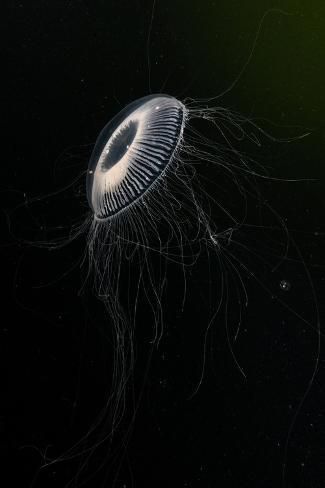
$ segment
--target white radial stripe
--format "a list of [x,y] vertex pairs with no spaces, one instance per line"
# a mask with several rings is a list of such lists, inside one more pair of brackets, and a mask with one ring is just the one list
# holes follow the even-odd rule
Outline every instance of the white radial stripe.
[[157,140],[158,139],[153,136],[149,136],[144,139],[145,138],[137,138],[137,143],[147,144],[151,143],[152,147],[161,147],[165,148],[166,147],[166,143],[160,140],[157,141]]
[[127,186],[125,181],[123,181],[120,186],[120,190],[123,197],[124,202],[126,201],[130,201],[130,192],[132,196],[132,194]]
[[173,134],[171,135],[175,136],[175,129],[169,125],[168,126],[164,125],[161,124],[161,127],[150,127],[152,126],[147,127],[143,130],[144,134],[158,133],[167,134]]
[[144,164],[151,165],[149,166],[151,170],[161,172],[161,168],[165,166],[164,162],[162,161],[157,160],[157,159],[145,157],[140,154],[138,156],[140,162]]
[[146,160],[142,160],[139,158],[136,159],[133,164],[139,171],[143,171],[147,176],[152,177],[154,174],[152,170],[151,166],[149,166]]
[[126,184],[125,179],[121,184],[119,188],[120,192],[121,196],[122,195],[124,202],[130,200],[130,196],[128,195],[132,194],[130,190]]
[[139,147],[140,148],[136,148],[134,152],[139,156],[142,157],[146,158],[149,161],[151,161],[155,163],[160,164],[164,161],[165,161],[167,154],[163,155],[164,154],[155,154],[151,152],[147,149]]
[[[167,137],[166,135],[162,135],[161,133],[157,133],[156,137],[153,132],[145,139],[153,141],[152,142],[153,146],[157,145],[157,143],[162,143],[163,147],[166,147],[166,144],[172,147],[174,146],[175,142],[174,138],[170,137],[171,136]],[[159,140],[157,140],[157,137],[159,137]]]
[[141,150],[144,151],[148,152],[153,156],[160,155],[164,159],[169,158],[170,155],[173,149],[173,147],[168,144],[161,145],[157,146],[154,146],[150,144],[142,143],[141,146]]
[[138,154],[137,157],[138,161],[150,169],[150,171],[161,171],[159,165],[156,160],[146,157],[140,154]]
[[137,193],[138,195],[138,191],[134,186],[132,180],[129,175],[128,177],[127,175],[124,182],[127,187],[131,193],[133,197],[135,197]]
[[138,188],[138,195],[142,194],[144,189],[146,186],[145,180],[141,178],[132,176],[134,186]]
[[180,119],[178,118],[172,118],[174,119],[168,121],[166,120],[163,121],[159,120],[153,120],[149,123],[144,126],[144,130],[148,129],[149,130],[153,128],[159,127],[162,128],[171,128],[176,126],[180,126]]
[[152,176],[153,174],[151,170],[150,166],[151,165],[147,166],[147,160],[145,159],[141,161],[141,160],[140,156],[135,152],[137,151],[132,151],[133,153],[132,163],[130,166],[130,170],[131,168],[138,169],[141,173],[143,169],[143,171],[149,176]]
[[139,157],[139,161],[142,165],[146,165],[146,167],[150,172],[154,177],[155,173],[160,173],[161,171],[159,165],[153,162],[148,163],[147,159]]
[[143,171],[135,166],[132,166],[130,169],[130,173],[133,174],[134,174],[135,180],[141,180],[142,184],[146,184],[145,182],[146,176]]
[[164,114],[164,116],[162,117],[158,117],[152,118],[148,124],[146,124],[150,126],[154,124],[158,124],[167,125],[172,122],[172,123],[176,123],[181,120],[178,114],[168,113],[169,114]]
[[147,155],[152,155],[154,154],[153,151],[157,151],[157,149],[161,153],[159,154],[164,153],[163,156],[165,157],[169,155],[170,149],[166,148],[166,145],[165,148],[159,148],[156,149],[154,145],[149,144],[141,143],[143,144],[138,144],[134,145],[134,151],[149,154]]
[[169,143],[165,144],[155,145],[153,143],[146,141],[144,141],[140,143],[142,144],[137,144],[137,147],[147,151],[151,153],[153,151],[161,154],[162,153],[166,156],[170,153],[173,147],[173,145]]
[[[174,144],[175,140],[175,133],[171,137],[171,134],[161,132],[163,131],[161,130],[149,130],[145,132],[147,133],[141,134],[141,137],[139,137],[140,140],[151,140],[153,144],[157,143],[157,144],[167,140]],[[138,137],[137,140],[138,141]]]
[[145,167],[145,168],[149,174],[149,175],[153,176],[156,174],[154,173],[160,172],[159,168],[152,163],[148,163],[147,159],[139,157],[138,156],[138,161],[140,164],[141,165],[137,164],[138,167]]
[[151,153],[156,155],[160,155],[165,158],[168,154],[169,151],[168,151],[166,147],[162,148],[161,149],[155,146],[149,145],[151,144],[142,143],[142,145],[141,146],[143,151],[145,150]]
[[145,128],[145,131],[148,133],[155,131],[166,130],[168,130],[174,133],[177,129],[179,126],[179,124],[170,122],[167,128],[166,125],[160,124],[152,124],[148,127]]
[[163,124],[176,123],[180,121],[181,119],[178,114],[169,113],[162,118],[163,117],[157,118],[159,117],[151,119],[149,125],[149,126],[160,123]]
[[132,164],[132,167],[135,167],[142,171],[142,169],[146,172],[148,176],[152,176],[153,174],[153,169],[147,158],[140,157],[142,156],[138,154],[135,154]]
[[131,168],[130,168],[129,172],[132,178],[133,184],[137,186],[140,192],[142,191],[144,187],[143,186],[144,182],[143,181],[143,177],[141,174],[137,174],[134,169],[133,167]]
[[124,205],[123,193],[122,192],[120,187],[117,192],[114,195],[115,198],[118,205],[118,209],[119,207]]
[[153,174],[150,170],[140,165],[136,164],[135,164],[134,168],[136,169],[138,173],[144,181],[145,184],[147,185],[146,181],[147,182],[152,180]]
[[146,139],[148,137],[152,137],[158,141],[156,142],[158,142],[164,138],[169,140],[174,143],[175,141],[175,130],[170,131],[166,129],[151,129],[144,131],[144,132],[141,136]]
[[145,131],[149,133],[154,131],[168,129],[173,131],[174,134],[174,132],[179,126],[179,124],[171,122],[169,122],[168,128],[164,125],[160,123],[158,124],[151,124],[145,128]]
[[175,131],[173,132],[169,132],[165,130],[153,130],[143,135],[144,138],[151,137],[156,138],[159,140],[157,142],[167,141],[168,142],[172,145],[174,145],[175,141]]

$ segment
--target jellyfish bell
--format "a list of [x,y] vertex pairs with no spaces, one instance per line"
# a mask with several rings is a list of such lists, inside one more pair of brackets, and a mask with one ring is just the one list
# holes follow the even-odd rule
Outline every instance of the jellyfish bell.
[[131,103],[118,113],[102,130],[97,140],[90,160],[87,181],[87,193],[89,203],[97,220],[106,220],[118,214],[137,202],[149,191],[164,172],[172,160],[182,138],[186,115],[186,110],[184,105],[176,99],[167,95],[149,95]]

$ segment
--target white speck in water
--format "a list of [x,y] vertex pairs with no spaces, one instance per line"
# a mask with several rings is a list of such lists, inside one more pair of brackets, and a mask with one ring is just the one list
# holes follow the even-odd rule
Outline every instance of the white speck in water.
[[291,288],[291,283],[289,281],[285,280],[281,280],[279,285],[281,290],[286,292],[290,290]]

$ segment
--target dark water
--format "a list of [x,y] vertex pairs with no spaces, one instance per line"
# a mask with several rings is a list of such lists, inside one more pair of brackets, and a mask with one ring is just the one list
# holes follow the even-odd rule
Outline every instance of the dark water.
[[[151,487],[325,487],[325,383],[323,329],[324,313],[324,108],[325,63],[323,57],[325,14],[323,2],[273,1],[156,1],[155,5],[145,1],[30,1],[12,2],[6,12],[6,50],[9,57],[2,73],[9,85],[2,91],[5,153],[2,161],[3,295],[3,317],[1,323],[2,369],[10,382],[3,383],[1,399],[1,457],[8,469],[9,477],[1,470],[1,486],[42,487],[84,486]],[[261,147],[245,139],[237,146],[262,164],[273,179],[257,179],[260,197],[249,196],[249,183],[253,176],[248,174],[244,194],[248,199],[247,223],[228,243],[237,263],[231,272],[204,252],[188,276],[187,298],[182,311],[182,277],[176,266],[169,266],[163,304],[165,329],[158,348],[154,350],[147,370],[153,332],[152,317],[146,307],[140,308],[135,330],[136,364],[132,388],[128,387],[125,419],[110,450],[109,442],[98,448],[84,468],[84,455],[42,467],[48,460],[58,457],[82,437],[102,410],[109,392],[112,367],[112,325],[101,302],[95,298],[90,282],[83,287],[87,266],[81,264],[87,247],[85,234],[66,246],[51,251],[28,243],[67,241],[70,228],[89,216],[83,175],[99,130],[127,103],[150,92],[165,92],[180,98],[212,97],[225,90],[237,77],[252,52],[251,60],[233,88],[217,103],[259,119],[259,125],[278,140],[261,136]],[[225,174],[203,164],[201,170],[208,181],[218,180],[220,202],[240,219],[245,199]],[[201,382],[204,337],[209,320],[221,293],[220,276],[228,276],[222,307],[207,336],[205,371]],[[222,233],[232,225],[213,207],[213,218]],[[270,11],[265,18],[253,52],[254,39],[264,13],[276,7],[293,15]],[[140,401],[130,435],[125,435],[140,394]],[[310,131],[310,136],[288,143],[279,139],[290,139]],[[276,215],[280,215],[284,223],[281,231]],[[124,277],[125,290],[133,282]],[[243,305],[245,289],[249,306]],[[241,287],[236,270],[245,284]]]

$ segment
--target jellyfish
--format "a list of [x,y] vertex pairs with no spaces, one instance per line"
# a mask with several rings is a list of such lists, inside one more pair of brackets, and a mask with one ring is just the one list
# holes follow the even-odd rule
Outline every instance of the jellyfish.
[[[228,346],[235,368],[245,381],[246,374],[233,346],[240,331],[242,315],[249,299],[244,275],[253,278],[270,296],[273,290],[254,270],[266,263],[260,244],[254,246],[248,242],[249,231],[257,227],[248,223],[250,199],[269,212],[286,240],[275,268],[285,259],[291,237],[285,222],[275,212],[259,190],[258,179],[272,180],[261,163],[237,147],[250,143],[259,150],[262,138],[274,140],[255,120],[218,104],[218,98],[181,100],[170,95],[158,93],[148,95],[131,102],[107,123],[96,140],[85,173],[85,192],[90,210],[86,218],[69,233],[67,244],[82,233],[87,233],[85,285],[90,284],[107,311],[105,322],[112,332],[112,375],[106,401],[99,415],[81,438],[70,448],[54,459],[44,454],[44,467],[59,462],[78,459],[78,466],[75,480],[109,466],[108,470],[118,473],[141,400],[141,391],[134,392],[134,375],[137,362],[136,345],[137,328],[144,327],[149,331],[147,372],[153,355],[158,351],[167,326],[165,318],[171,293],[183,312],[187,298],[190,278],[196,267],[206,271],[206,294],[211,296],[210,305],[202,316],[203,340],[198,341],[197,355],[200,363],[200,372],[188,399],[197,394],[204,379],[206,368],[209,333],[222,316],[225,326]],[[292,285],[282,277],[277,287],[288,294]],[[231,199],[239,200],[232,191],[237,192],[243,203],[240,209],[231,206]],[[235,313],[238,326],[229,325]],[[317,371],[318,357],[308,389]],[[237,306],[230,310],[231,295]],[[278,301],[286,308],[285,300],[279,297]],[[203,256],[204,264],[196,265]],[[177,275],[177,283],[169,283]]]
[[[245,209],[239,218],[221,203],[217,181],[210,181],[214,187],[208,191],[205,183],[201,182],[196,167],[207,165],[217,171],[226,173],[239,192],[247,199],[246,185],[254,191],[253,179],[257,174],[249,164],[249,158],[237,150],[231,140],[247,138],[258,144],[257,132],[263,133],[262,129],[252,120],[237,113],[214,104],[214,99],[188,99],[183,101],[166,94],[151,94],[130,103],[109,121],[99,134],[91,155],[86,176],[87,197],[91,213],[88,219],[88,277],[92,280],[96,294],[105,305],[114,332],[112,389],[103,416],[110,419],[100,437],[102,443],[113,436],[122,420],[127,408],[126,392],[133,375],[135,362],[134,339],[139,305],[146,307],[147,319],[152,325],[151,352],[158,348],[165,328],[163,300],[168,284],[168,268],[175,265],[180,271],[181,277],[178,298],[183,309],[187,291],[187,275],[201,255],[214,253],[219,266],[213,271],[219,275],[220,290],[207,323],[202,355],[202,372],[193,395],[197,392],[204,375],[206,337],[226,297],[228,285],[227,269],[238,284],[236,292],[241,302],[247,303],[246,291],[238,269],[240,260],[226,250],[234,238],[234,233],[245,225]],[[197,125],[203,122],[208,123],[223,141],[218,143],[201,132]],[[225,216],[228,224],[225,229],[214,223],[213,208]],[[235,363],[241,374],[245,374],[230,346]]]
[[[241,327],[241,315],[249,300],[243,276],[244,272],[255,279],[267,293],[271,294],[270,288],[245,262],[243,255],[251,254],[251,260],[265,264],[258,250],[239,238],[243,229],[247,229],[247,200],[252,196],[273,215],[286,240],[281,262],[284,258],[291,238],[285,223],[262,198],[256,180],[270,177],[261,165],[238,148],[238,143],[246,140],[260,148],[260,137],[273,139],[255,120],[218,105],[215,99],[188,99],[181,101],[167,94],[150,94],[130,103],[109,121],[101,131],[94,146],[86,175],[87,197],[91,213],[87,220],[88,232],[88,277],[92,280],[96,294],[105,305],[113,332],[113,371],[110,394],[103,412],[85,437],[88,447],[83,444],[82,452],[88,460],[98,447],[117,437],[119,428],[129,407],[127,392],[133,380],[135,364],[135,333],[143,318],[139,314],[139,308],[144,307],[147,321],[151,324],[150,351],[148,355],[148,365],[164,334],[166,301],[164,297],[169,286],[169,269],[171,265],[179,269],[181,286],[175,292],[183,310],[186,299],[188,274],[202,255],[207,255],[209,270],[214,255],[213,273],[219,285],[205,327],[204,341],[198,353],[202,359],[201,372],[191,396],[197,393],[204,378],[209,330],[216,323],[221,309],[225,308],[227,337],[229,349],[238,372],[245,379],[245,371],[232,348]],[[243,209],[237,214],[224,205],[218,180],[221,174],[226,175],[243,199]],[[231,292],[237,296],[239,318],[237,330],[230,332],[227,309]],[[121,446],[127,443],[141,397],[139,393],[121,440],[116,443]],[[209,166],[208,177],[196,169]],[[202,124],[207,124],[209,129],[201,130]],[[235,291],[230,290],[230,282],[235,285]],[[95,441],[89,441],[96,431]],[[227,223],[222,228],[222,219]],[[282,279],[280,289],[284,289]],[[286,306],[280,296],[279,301]],[[214,177],[211,182],[211,169]],[[216,212],[219,218],[215,221]]]

